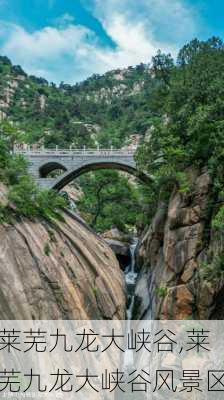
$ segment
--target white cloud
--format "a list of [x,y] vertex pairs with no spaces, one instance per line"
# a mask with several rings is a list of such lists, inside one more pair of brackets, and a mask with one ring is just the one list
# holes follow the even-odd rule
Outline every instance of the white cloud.
[[[80,68],[75,64],[82,63],[83,55],[92,50],[95,37],[93,33],[86,28],[81,26],[76,26],[71,24],[65,27],[56,28],[54,27],[47,27],[41,30],[30,33],[20,26],[9,24],[1,25],[0,33],[0,37],[5,37],[4,43],[0,49],[0,53],[8,56],[14,63],[19,64],[30,74],[42,75],[49,80],[59,81],[66,78],[75,80],[75,71]],[[73,78],[67,74],[74,69]],[[78,80],[83,76],[77,76]]]
[[44,59],[49,56],[49,58],[69,53],[79,47],[81,43],[86,41],[86,37],[89,32],[87,29],[79,26],[70,25],[65,28],[60,28],[48,27],[30,34],[21,27],[14,25],[12,28],[11,34],[7,41],[3,47],[3,51],[10,54],[16,53],[22,59],[26,59],[27,55],[32,58]]
[[114,50],[108,49],[103,51],[99,50],[96,51],[97,56],[107,67],[109,69],[120,67],[125,67],[131,65],[135,65],[141,62],[150,62],[151,58],[159,48],[167,52],[170,51],[174,53],[176,49],[174,46],[163,43],[156,42],[151,32],[146,30],[144,24],[140,21],[133,23],[123,15],[118,14],[114,14],[107,25],[105,22],[105,27],[109,35],[116,44],[116,48]]
[[[159,48],[167,52],[176,53],[176,42],[191,38],[196,33],[194,12],[184,6],[184,0],[134,0],[104,0],[104,7],[101,0],[92,0],[92,11],[101,23],[107,34],[115,44],[115,48],[100,45],[95,33],[84,26],[76,25],[69,14],[64,14],[58,21],[58,27],[46,27],[41,30],[30,33],[20,26],[10,24],[2,24],[0,30],[0,38],[3,42],[0,52],[11,58],[14,63],[19,64],[29,73],[44,77],[57,82],[61,80],[72,83],[81,80],[94,73],[103,73],[110,69],[121,68],[131,65],[135,65],[141,62],[149,62],[151,58]],[[161,30],[168,34],[161,34]]]
[[152,34],[159,31],[163,33],[163,36],[168,36],[176,41],[180,38],[184,39],[189,35],[193,35],[196,33],[197,29],[196,23],[197,17],[195,10],[184,2],[186,0],[130,0],[104,0],[104,4],[102,8],[102,0],[94,0],[92,3],[93,11],[98,18],[100,19],[106,30],[110,28],[117,14],[124,16],[126,21],[130,22],[134,25],[136,23],[142,23],[147,33]]

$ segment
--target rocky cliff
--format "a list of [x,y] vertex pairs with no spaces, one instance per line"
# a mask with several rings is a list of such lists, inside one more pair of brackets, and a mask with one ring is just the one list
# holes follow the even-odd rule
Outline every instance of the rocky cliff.
[[191,193],[183,194],[175,188],[171,196],[168,207],[163,204],[159,205],[157,212],[149,228],[142,239],[139,248],[139,263],[141,270],[136,289],[135,317],[140,318],[175,319],[217,319],[222,318],[224,306],[220,300],[224,291],[223,266],[223,247],[221,238],[217,238],[217,234],[212,230],[210,210],[211,198],[211,182],[207,172],[199,173],[190,171],[190,177],[192,188]]
[[63,216],[64,220],[50,224],[45,221],[31,222],[22,218],[13,224],[6,224],[0,225],[0,319],[125,319],[125,294],[123,277],[116,259],[113,253],[103,240],[90,231],[79,219],[66,212]]

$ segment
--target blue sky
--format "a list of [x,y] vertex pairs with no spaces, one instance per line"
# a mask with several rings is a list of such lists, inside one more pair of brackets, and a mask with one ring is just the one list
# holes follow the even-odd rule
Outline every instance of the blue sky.
[[152,56],[159,48],[163,51],[170,52],[175,56],[179,48],[194,37],[205,39],[214,35],[223,38],[224,34],[223,18],[224,14],[224,0],[99,0],[0,0],[0,54],[8,56],[14,64],[20,64],[26,72],[39,76],[58,83],[62,81],[69,83],[74,83],[82,80],[94,73],[103,73],[114,68],[123,68],[143,62],[149,62]]

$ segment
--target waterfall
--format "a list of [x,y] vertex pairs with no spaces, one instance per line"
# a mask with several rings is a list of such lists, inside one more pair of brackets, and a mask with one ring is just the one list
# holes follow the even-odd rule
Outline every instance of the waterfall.
[[[137,278],[137,274],[135,270],[135,252],[138,242],[139,241],[135,238],[130,246],[130,249],[131,261],[125,272],[125,278],[127,289],[128,300],[127,315],[127,322],[126,329],[128,333],[130,331],[131,321],[133,316],[133,312],[135,297],[135,287]],[[124,368],[126,369],[130,368],[133,364],[133,353],[129,351],[126,351],[124,357]]]
[[130,251],[131,261],[125,272],[125,279],[127,287],[128,300],[127,317],[128,320],[131,320],[133,311],[134,303],[135,296],[134,295],[135,286],[137,278],[137,274],[135,270],[135,252],[138,242],[139,241],[135,238],[130,246]]

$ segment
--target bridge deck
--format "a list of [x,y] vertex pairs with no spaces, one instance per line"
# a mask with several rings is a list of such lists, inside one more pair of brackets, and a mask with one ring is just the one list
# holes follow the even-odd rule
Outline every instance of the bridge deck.
[[91,156],[91,157],[95,156],[99,157],[100,156],[104,157],[113,156],[132,156],[135,154],[136,150],[122,149],[39,149],[35,150],[31,149],[24,150],[18,149],[14,149],[14,153],[16,154],[20,154],[25,155],[29,157],[36,156],[67,156],[74,156],[72,155],[81,156]]

